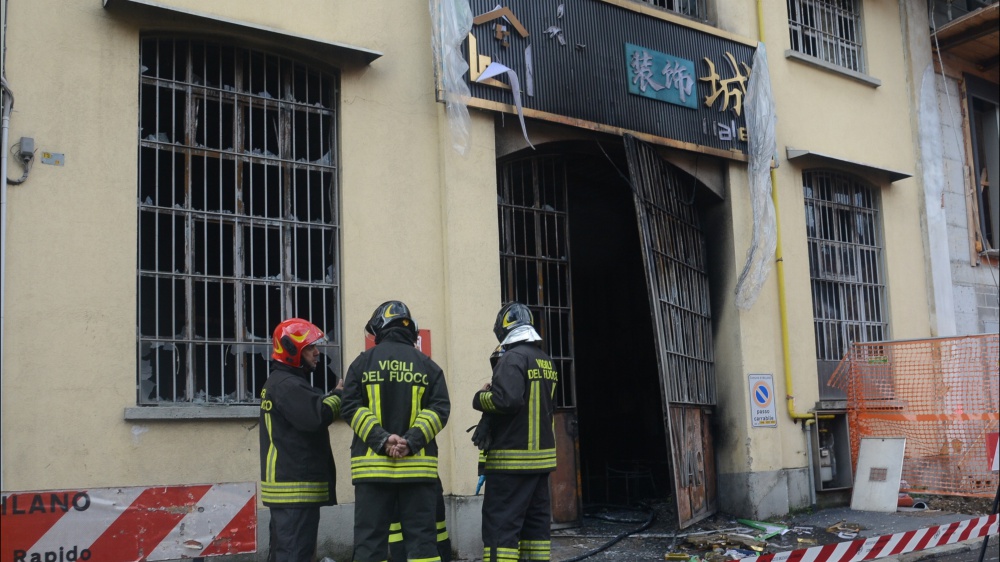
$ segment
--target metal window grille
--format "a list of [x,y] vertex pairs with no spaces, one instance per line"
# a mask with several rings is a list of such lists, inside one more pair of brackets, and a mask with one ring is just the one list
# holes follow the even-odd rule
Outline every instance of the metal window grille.
[[335,157],[335,77],[291,60],[258,51],[204,41],[150,36],[141,39],[139,115],[137,325],[138,403],[255,403],[268,373],[272,330],[282,319],[296,316],[308,319],[326,332],[320,364],[312,376],[315,387],[332,389],[340,365],[339,204]]
[[509,162],[500,166],[498,188],[499,236],[502,302],[518,301],[530,307],[546,350],[556,364],[561,383],[557,386],[556,406],[571,407],[576,406],[571,301],[566,160],[543,157]]
[[707,18],[706,0],[637,0],[665,10],[686,16],[690,18],[705,21]]
[[673,404],[679,403],[713,405],[717,403],[717,390],[714,366],[714,351],[706,243],[698,211],[689,198],[696,186],[690,180],[686,181],[676,167],[662,160],[653,147],[631,136],[625,136],[625,142],[637,211],[637,217],[643,248],[647,280],[652,300],[654,329],[658,334],[658,359],[662,370],[665,398]]
[[852,342],[872,342],[885,341],[888,335],[881,227],[876,190],[852,177],[835,172],[814,170],[803,172],[806,221],[817,359],[823,361],[839,361]]
[[787,0],[791,49],[827,62],[859,72],[865,72],[862,45],[861,11],[858,0]]

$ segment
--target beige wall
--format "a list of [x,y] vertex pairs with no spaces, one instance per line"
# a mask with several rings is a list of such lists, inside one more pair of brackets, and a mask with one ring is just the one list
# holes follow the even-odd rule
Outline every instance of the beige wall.
[[[40,150],[66,153],[65,167],[36,165],[27,184],[10,190],[6,330],[4,350],[4,484],[5,490],[257,480],[258,462],[256,421],[123,421],[124,408],[135,405],[135,207],[138,50],[138,30],[171,25],[101,8],[101,2],[38,0],[32,3],[12,2],[9,8],[7,77],[17,97],[10,137],[33,136]],[[499,303],[499,271],[494,249],[496,212],[491,118],[475,115],[473,146],[464,158],[453,153],[442,106],[435,100],[426,4],[377,2],[316,7],[315,1],[262,4],[248,11],[245,2],[213,2],[212,15],[381,51],[385,55],[366,67],[343,67],[340,100],[344,332],[342,336],[345,367],[363,347],[363,326],[375,306],[391,297],[407,301],[422,327],[432,330],[433,356],[445,369],[457,406],[488,376],[487,358],[494,345],[491,322]],[[475,454],[463,431],[455,443],[451,427],[468,427],[479,418],[456,406],[452,423],[440,437],[444,454],[442,477],[448,482],[450,471],[475,472]],[[342,500],[351,500],[347,425],[335,424],[333,431]],[[454,491],[471,494],[475,479],[457,478]],[[168,2],[191,10],[207,10],[204,2]]]
[[[66,166],[35,165],[28,184],[10,189],[3,364],[4,488],[8,490],[257,480],[258,462],[256,420],[125,422],[122,411],[135,404],[136,152],[138,48],[139,30],[169,27],[171,23],[105,10],[97,0],[35,0],[9,3],[6,72],[17,99],[9,137],[32,136],[40,150],[66,153]],[[473,493],[476,453],[463,429],[478,421],[467,400],[489,375],[486,360],[495,343],[490,329],[499,301],[499,266],[496,254],[495,127],[492,113],[472,111],[470,151],[463,157],[453,151],[443,105],[435,102],[427,4],[385,0],[361,3],[318,3],[314,0],[269,3],[240,0],[162,0],[167,4],[385,53],[369,66],[342,65],[339,107],[344,331],[342,336],[345,367],[363,347],[362,327],[376,305],[393,297],[408,302],[422,327],[433,331],[433,357],[445,368],[453,400],[453,418],[440,438],[445,489],[460,495]],[[800,166],[785,159],[785,147],[806,149],[910,173],[916,172],[898,8],[891,2],[864,2],[869,73],[883,82],[878,88],[785,58],[788,36],[785,9],[766,9],[764,23],[778,115],[779,168],[776,173],[788,291],[791,366],[797,410],[806,412],[818,398]],[[779,399],[779,429],[750,428],[747,373],[773,373],[778,397],[786,393],[774,269],[753,310],[738,312],[731,295],[751,237],[752,223],[743,165],[731,164],[726,172],[729,198],[719,216],[730,221],[714,234],[716,335],[721,417],[726,429],[718,448],[719,473],[766,472],[805,467],[804,436]],[[881,187],[893,337],[918,337],[930,334],[919,222],[919,182],[911,179],[889,185],[874,177]],[[734,0],[717,9],[722,30],[756,38],[755,2]],[[352,501],[347,452],[350,430],[339,423],[332,430],[342,501]]]
[[[774,373],[776,396],[794,394],[796,412],[806,413],[818,399],[812,308],[801,181],[802,166],[785,158],[785,147],[805,149],[875,166],[915,174],[917,167],[913,143],[899,8],[894,2],[865,2],[863,15],[868,74],[882,81],[877,88],[832,71],[816,68],[784,56],[790,44],[785,6],[765,1],[763,28],[778,118],[777,135],[779,166],[775,173],[787,293],[792,388],[785,388],[774,268],[753,309],[742,314],[731,310],[731,292],[735,287],[735,276],[727,276],[720,326],[716,341],[719,372],[720,414],[726,425],[726,450],[718,452],[720,473],[773,470],[806,466],[806,443],[800,425],[792,423],[783,400],[779,401],[779,431],[750,427],[746,373]],[[845,168],[881,187],[891,333],[894,338],[924,337],[930,334],[920,226],[920,185],[914,178],[888,184],[884,177]],[[745,174],[734,164],[730,176],[733,240],[732,261],[741,268],[753,229]],[[744,2],[730,9],[718,9],[720,29],[759,39],[754,2]],[[742,417],[742,433],[727,433],[738,428]]]

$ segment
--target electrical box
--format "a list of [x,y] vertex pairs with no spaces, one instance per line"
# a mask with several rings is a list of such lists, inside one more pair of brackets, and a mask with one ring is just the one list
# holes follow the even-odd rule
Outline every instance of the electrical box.
[[32,158],[35,150],[34,143],[34,139],[30,137],[21,137],[19,143],[19,156],[22,160]]
[[853,470],[851,458],[849,426],[846,410],[817,410],[818,418],[812,432],[813,465],[815,488],[817,492],[849,489],[853,487]]

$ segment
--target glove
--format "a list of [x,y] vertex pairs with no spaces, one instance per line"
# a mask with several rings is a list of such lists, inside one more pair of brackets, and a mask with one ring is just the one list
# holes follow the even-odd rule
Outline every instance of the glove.
[[493,420],[492,415],[484,413],[477,425],[470,427],[467,431],[475,430],[472,436],[472,442],[476,445],[479,450],[486,451],[491,448],[492,440],[492,424]]

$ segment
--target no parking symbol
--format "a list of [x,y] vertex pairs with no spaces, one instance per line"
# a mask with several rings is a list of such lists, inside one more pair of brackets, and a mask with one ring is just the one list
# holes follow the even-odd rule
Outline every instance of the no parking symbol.
[[773,375],[768,374],[748,374],[749,381],[751,418],[753,427],[777,427],[777,417],[774,393]]

